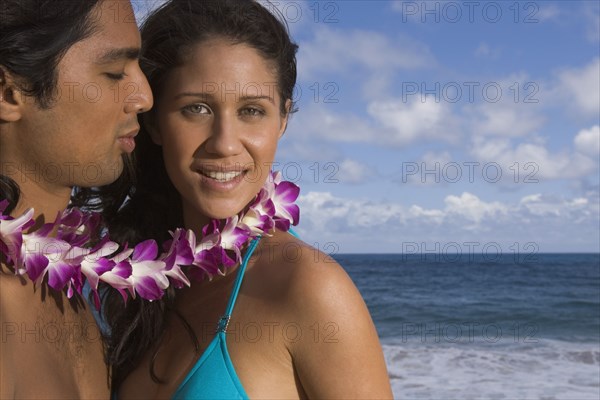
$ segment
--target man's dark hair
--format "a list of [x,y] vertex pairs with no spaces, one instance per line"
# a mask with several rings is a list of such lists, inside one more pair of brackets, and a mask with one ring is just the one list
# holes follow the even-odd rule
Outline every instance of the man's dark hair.
[[[90,36],[95,31],[91,13],[100,0],[1,0],[0,5],[0,70],[0,78],[4,84],[8,77],[26,94],[33,97],[40,108],[51,108],[55,94],[58,76],[57,66],[64,55],[74,44]],[[5,212],[10,213],[17,205],[20,195],[18,184],[8,177],[0,175],[0,201],[7,199],[10,205]]]

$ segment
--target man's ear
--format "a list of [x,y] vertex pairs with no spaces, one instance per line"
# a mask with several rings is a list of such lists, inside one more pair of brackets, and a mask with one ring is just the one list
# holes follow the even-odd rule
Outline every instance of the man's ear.
[[282,119],[282,121],[278,138],[281,138],[285,132],[290,114],[291,110],[292,103],[291,99],[287,99],[285,105],[285,115]]
[[144,127],[150,136],[153,142],[154,143],[159,146],[162,146],[162,139],[157,129],[156,124],[155,117],[153,112],[148,112],[141,114],[142,120]]
[[0,66],[0,122],[15,122],[21,119],[22,115],[23,98],[21,91],[7,72]]

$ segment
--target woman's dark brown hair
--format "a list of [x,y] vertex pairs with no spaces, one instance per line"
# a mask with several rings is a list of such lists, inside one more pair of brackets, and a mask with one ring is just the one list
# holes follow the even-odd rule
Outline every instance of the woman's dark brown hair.
[[[289,110],[285,108],[286,99],[291,101],[296,79],[296,54],[298,47],[291,40],[283,18],[278,18],[257,2],[249,0],[172,0],[153,13],[142,26],[142,49],[141,66],[147,77],[155,99],[161,98],[164,83],[172,69],[185,63],[194,47],[206,40],[214,38],[224,38],[234,43],[247,45],[255,49],[273,66],[277,76],[277,85],[282,103],[281,114],[295,111],[293,104]],[[134,154],[136,181],[130,190],[128,202],[115,214],[107,211],[105,218],[107,222],[111,238],[122,243],[127,241],[130,246],[151,238],[161,243],[170,238],[168,231],[183,226],[180,197],[167,175],[160,146],[154,145],[145,127],[154,120],[154,109],[144,116],[137,147]],[[130,300],[125,308],[121,296],[108,288],[104,297],[104,314],[111,329],[111,333],[108,339],[108,360],[113,372],[113,391],[117,390],[128,374],[139,365],[144,354],[156,348],[165,330],[167,318],[171,313],[175,293],[170,289],[161,301]],[[154,380],[159,379],[150,371]]]

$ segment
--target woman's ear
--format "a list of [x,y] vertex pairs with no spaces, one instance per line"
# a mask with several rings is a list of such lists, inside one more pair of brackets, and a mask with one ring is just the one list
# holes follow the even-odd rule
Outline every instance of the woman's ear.
[[285,114],[282,119],[279,135],[279,138],[281,138],[285,132],[285,131],[287,127],[288,119],[290,114],[292,103],[291,99],[287,99],[285,105]]
[[156,124],[155,117],[153,112],[148,112],[141,114],[142,123],[149,134],[153,142],[154,143],[159,146],[162,146],[162,140],[160,134],[157,129]]
[[21,91],[17,86],[9,74],[2,68],[0,68],[0,121],[5,122],[15,122],[21,119],[23,110],[22,111],[23,99]]

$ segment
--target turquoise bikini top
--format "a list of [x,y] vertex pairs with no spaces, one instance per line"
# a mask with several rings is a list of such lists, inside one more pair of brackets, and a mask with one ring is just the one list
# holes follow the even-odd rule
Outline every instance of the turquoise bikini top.
[[249,399],[236,373],[228,352],[226,340],[226,331],[237,297],[248,261],[256,248],[260,239],[260,237],[252,241],[239,268],[234,286],[225,313],[219,320],[216,335],[210,343],[200,358],[185,378],[175,393],[173,399]]

